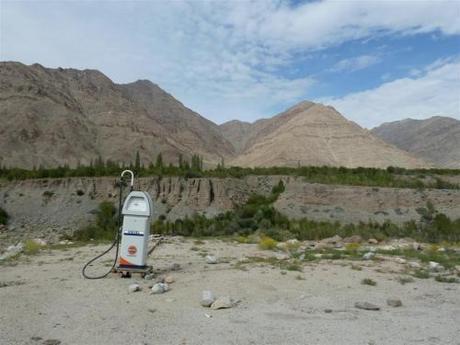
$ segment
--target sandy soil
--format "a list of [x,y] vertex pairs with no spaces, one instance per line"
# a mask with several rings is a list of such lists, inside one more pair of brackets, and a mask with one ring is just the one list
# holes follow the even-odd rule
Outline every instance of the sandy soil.
[[[6,265],[0,266],[0,283],[18,283],[0,288],[0,344],[108,344],[354,344],[460,344],[460,285],[440,283],[430,279],[418,279],[402,286],[396,279],[401,275],[402,265],[390,260],[381,262],[359,262],[363,269],[354,271],[348,261],[323,261],[305,264],[302,272],[282,270],[258,263],[247,264],[244,270],[235,265],[242,257],[256,255],[275,255],[275,253],[259,251],[255,245],[230,243],[214,240],[198,245],[191,240],[173,239],[161,245],[151,256],[150,263],[157,269],[176,278],[170,291],[161,295],[150,295],[147,282],[138,276],[128,279],[122,279],[116,275],[97,281],[83,279],[80,272],[82,265],[90,258],[103,250],[105,246],[89,246],[64,250],[44,251],[34,256],[22,256],[15,266]],[[228,295],[241,302],[231,309],[211,310],[200,306],[201,291],[209,288],[218,296]],[[367,311],[353,307],[356,301],[368,301],[381,307],[381,311]],[[204,250],[229,262],[210,265],[205,263]],[[403,303],[403,307],[395,308],[385,305],[388,297],[399,297]],[[128,284],[138,281],[144,290],[128,294]],[[371,278],[377,282],[377,286],[361,285],[362,278]],[[106,256],[94,270],[103,271],[109,263]],[[182,265],[179,271],[167,272],[174,262]]]

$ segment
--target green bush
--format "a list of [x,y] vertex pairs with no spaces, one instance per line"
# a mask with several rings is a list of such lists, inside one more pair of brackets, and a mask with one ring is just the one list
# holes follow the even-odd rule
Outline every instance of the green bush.
[[5,225],[8,223],[9,216],[7,212],[2,208],[0,206],[0,224]]
[[27,255],[32,255],[37,254],[40,250],[42,246],[40,244],[33,240],[28,239],[28,240],[25,241],[24,246],[24,253]]
[[[105,161],[100,156],[87,166],[79,166],[72,168],[66,165],[54,168],[42,168],[29,170],[17,168],[8,168],[0,167],[0,178],[15,180],[34,178],[88,177],[93,176],[117,176],[124,169],[134,169],[137,176],[180,176],[186,178],[213,177],[222,178],[240,178],[251,175],[272,176],[290,176],[303,177],[305,181],[317,183],[382,187],[411,188],[418,189],[428,188],[447,189],[460,189],[460,186],[443,180],[439,175],[460,175],[460,169],[418,169],[410,170],[394,167],[390,167],[386,169],[366,168],[352,168],[320,166],[286,167],[261,167],[255,168],[225,167],[223,163],[213,169],[203,170],[203,159],[198,155],[191,155],[190,162],[180,155],[176,164],[164,162],[160,152],[156,158],[156,162],[145,166],[137,152],[133,158],[135,165],[122,166],[109,160]],[[278,195],[284,191],[284,185],[281,180],[273,189],[273,195]],[[154,161],[153,156],[150,161]]]
[[400,226],[389,222],[379,223],[374,222],[354,224],[342,224],[338,222],[316,221],[305,219],[289,219],[274,208],[271,204],[276,200],[277,194],[272,194],[268,196],[252,195],[248,198],[247,203],[234,210],[221,214],[211,220],[198,214],[171,222],[167,221],[165,216],[161,216],[152,226],[152,232],[169,235],[196,236],[248,236],[255,233],[261,233],[277,241],[283,241],[294,238],[301,240],[319,240],[336,235],[343,237],[358,235],[365,239],[374,238],[380,240],[391,238],[399,238],[410,237],[419,241],[436,243],[443,241],[460,242],[460,219],[453,221],[443,214],[437,212],[432,205],[428,203],[424,211],[420,211],[423,219],[420,225],[413,221]]
[[269,237],[265,236],[261,238],[259,244],[258,243],[260,249],[267,250],[272,250],[276,248],[277,242],[277,241]]
[[118,226],[117,227],[116,209],[114,205],[110,202],[105,201],[100,203],[98,209],[96,213],[96,219],[95,223],[78,230],[73,234],[72,239],[79,241],[100,240],[109,240],[114,239]]

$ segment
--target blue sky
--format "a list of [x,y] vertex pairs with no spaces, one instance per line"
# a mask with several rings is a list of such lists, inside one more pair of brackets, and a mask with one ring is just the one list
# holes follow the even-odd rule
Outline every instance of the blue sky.
[[271,116],[302,100],[313,100],[334,106],[348,118],[368,128],[387,122],[409,117],[422,118],[438,115],[460,118],[460,1],[316,1],[312,2],[254,1],[224,2],[94,1],[28,2],[0,0],[0,59],[20,61],[29,65],[36,62],[48,67],[97,68],[116,82],[124,83],[148,78],[173,95],[187,106],[219,124],[232,119],[248,121]]

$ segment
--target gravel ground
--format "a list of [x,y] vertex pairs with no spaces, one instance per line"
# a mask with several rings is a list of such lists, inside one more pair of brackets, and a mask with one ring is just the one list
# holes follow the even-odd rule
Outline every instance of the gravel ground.
[[[351,269],[351,262],[341,260],[306,263],[302,272],[281,270],[262,263],[237,264],[239,259],[255,255],[275,255],[275,252],[257,250],[256,245],[231,243],[215,240],[198,243],[177,238],[161,244],[148,259],[155,269],[175,278],[170,291],[160,295],[149,294],[148,282],[135,275],[129,279],[123,279],[114,274],[102,280],[84,280],[80,272],[83,264],[106,247],[100,245],[69,248],[65,250],[43,251],[34,256],[22,256],[16,263],[0,266],[0,344],[182,344],[377,344],[460,344],[460,303],[459,284],[440,283],[430,279],[419,279],[403,285],[398,282],[404,266],[391,260],[358,262],[362,270]],[[240,302],[231,309],[213,310],[200,306],[201,290],[211,290],[217,296],[229,296]],[[355,309],[354,304],[359,301],[374,303],[382,308],[378,311]],[[109,256],[91,268],[100,272],[109,267]],[[387,305],[386,300],[393,297],[400,298],[404,306],[396,308]],[[215,255],[224,263],[207,265],[205,253]],[[134,282],[140,282],[143,291],[128,293],[128,286]],[[361,285],[363,278],[370,278],[377,282],[377,286]],[[169,270],[175,262],[182,268],[176,271]]]

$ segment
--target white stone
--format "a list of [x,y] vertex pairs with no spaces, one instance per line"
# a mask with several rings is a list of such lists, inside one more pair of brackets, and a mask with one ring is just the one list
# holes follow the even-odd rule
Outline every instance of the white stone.
[[410,268],[417,269],[421,269],[421,267],[422,267],[420,263],[413,261],[412,261],[408,263],[408,265]]
[[131,293],[136,292],[141,290],[141,288],[139,284],[135,283],[131,284],[130,284],[128,288],[129,293]]
[[167,283],[158,283],[154,285],[153,286],[151,290],[152,294],[161,294],[169,290],[169,287]]
[[175,281],[174,277],[170,275],[169,275],[164,278],[164,282],[168,284],[174,283]]
[[287,260],[291,257],[287,254],[281,253],[279,253],[275,255],[275,258],[278,260]]
[[45,246],[47,245],[47,241],[39,238],[35,238],[37,239],[33,239],[32,241],[37,244],[41,246]]
[[209,307],[214,303],[215,299],[214,295],[213,295],[212,291],[208,290],[203,290],[202,293],[202,298],[200,304],[204,307]]
[[387,305],[388,305],[392,307],[401,307],[402,305],[402,301],[400,299],[396,298],[391,298],[387,299]]
[[207,265],[208,264],[215,264],[217,263],[217,259],[216,257],[211,255],[207,255],[206,258]]
[[394,246],[390,245],[386,245],[379,247],[380,250],[387,251],[392,251],[396,249]]
[[363,257],[364,260],[370,260],[375,257],[375,253],[373,252],[368,252],[364,254]]
[[429,269],[434,272],[440,272],[444,270],[444,267],[440,264],[436,262],[432,261],[430,261],[429,264]]
[[398,257],[394,260],[398,263],[400,264],[404,264],[408,261],[403,258],[400,258]]

